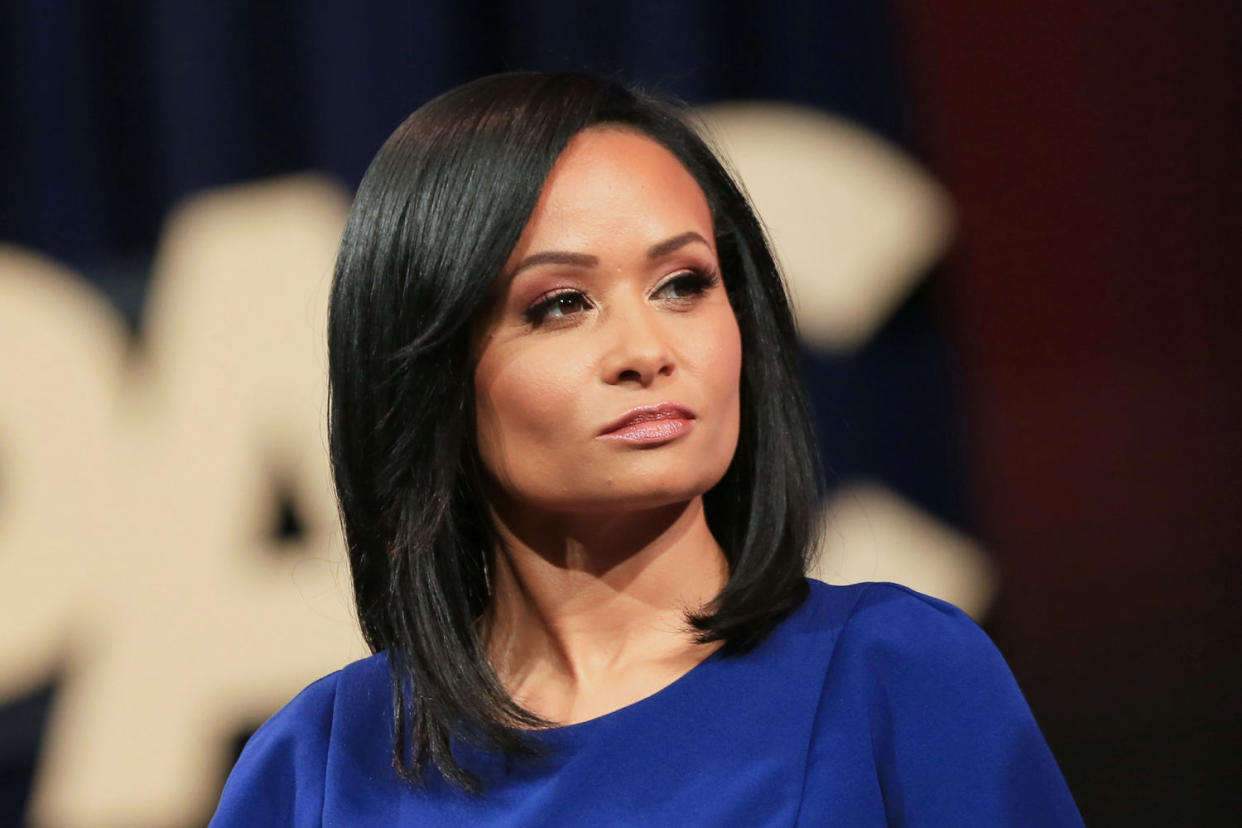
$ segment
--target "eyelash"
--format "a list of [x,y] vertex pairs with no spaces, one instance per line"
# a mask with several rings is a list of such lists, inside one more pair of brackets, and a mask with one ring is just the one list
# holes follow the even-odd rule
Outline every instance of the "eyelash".
[[[670,287],[677,285],[690,285],[693,289],[693,296],[675,297],[673,301],[687,302],[695,300],[719,284],[719,274],[714,270],[708,271],[693,269],[682,272],[667,280],[655,291],[657,295]],[[548,313],[562,300],[568,298],[576,298],[585,306],[589,307],[585,296],[580,290],[566,289],[545,296],[522,313],[526,322],[534,327],[539,327],[548,321]]]

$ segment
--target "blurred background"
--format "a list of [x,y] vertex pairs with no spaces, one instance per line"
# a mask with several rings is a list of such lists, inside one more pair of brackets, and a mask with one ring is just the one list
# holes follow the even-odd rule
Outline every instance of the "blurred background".
[[510,69],[588,69],[639,82],[692,104],[749,189],[773,235],[798,305],[808,382],[832,485],[820,578],[903,581],[968,608],[1006,654],[1089,825],[1238,825],[1239,671],[1238,551],[1242,550],[1242,411],[1238,247],[1242,232],[1240,7],[1219,3],[842,0],[635,2],[345,2],[278,0],[195,3],[4,0],[0,7],[0,826],[202,826],[237,750],[252,729],[309,681],[365,653],[354,627],[324,452],[322,324],[331,263],[351,193],[382,140],[412,110],[439,92],[479,75]]

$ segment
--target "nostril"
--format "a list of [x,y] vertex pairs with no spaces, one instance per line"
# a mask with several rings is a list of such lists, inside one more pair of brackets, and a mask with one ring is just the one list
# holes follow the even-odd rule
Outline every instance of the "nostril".
[[641,382],[642,378],[640,374],[637,370],[629,369],[622,372],[619,376],[619,381],[626,381],[633,380],[631,381]]

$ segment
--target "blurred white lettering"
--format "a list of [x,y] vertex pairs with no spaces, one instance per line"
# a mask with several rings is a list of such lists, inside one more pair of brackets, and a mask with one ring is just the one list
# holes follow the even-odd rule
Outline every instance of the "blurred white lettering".
[[[31,804],[31,820],[45,825],[188,825],[210,813],[229,756],[230,737],[263,719],[310,681],[366,653],[352,616],[324,438],[326,296],[347,202],[338,188],[316,179],[301,178],[240,187],[195,198],[169,218],[158,255],[139,348],[131,355],[120,315],[83,281],[50,262],[8,247],[0,250],[0,622],[6,633],[0,655],[0,698],[8,698],[61,677]],[[272,531],[277,486],[287,491],[305,528],[300,538],[282,541]]]

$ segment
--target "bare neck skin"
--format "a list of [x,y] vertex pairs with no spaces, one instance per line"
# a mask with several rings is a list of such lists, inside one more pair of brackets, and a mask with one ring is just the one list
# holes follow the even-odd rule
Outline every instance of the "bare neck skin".
[[493,601],[481,630],[493,668],[512,697],[532,712],[563,725],[591,719],[647,697],[686,673],[720,646],[720,642],[698,645],[683,618],[687,609],[697,609],[716,596],[728,578],[726,557],[708,529],[700,496],[692,500],[641,512],[555,516],[500,505],[495,512],[503,546],[496,553],[491,574]]

